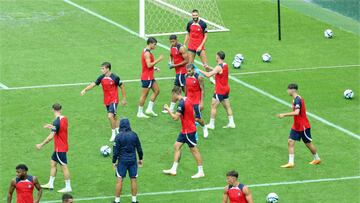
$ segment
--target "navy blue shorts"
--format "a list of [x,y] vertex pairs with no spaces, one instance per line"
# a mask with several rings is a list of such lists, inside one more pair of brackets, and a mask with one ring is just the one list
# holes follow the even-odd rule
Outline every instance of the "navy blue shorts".
[[112,103],[106,106],[106,108],[108,113],[113,113],[115,116],[117,112],[117,109],[118,103]]
[[222,102],[224,100],[229,98],[229,94],[224,94],[226,95],[220,94],[214,94],[213,98],[214,98],[220,102]]
[[199,56],[200,56],[200,55],[203,50],[202,50],[198,52],[197,51],[192,49],[188,49],[188,51],[193,53]]
[[195,114],[195,118],[201,119],[202,117],[200,108],[199,104],[197,104],[193,105],[193,106]]
[[60,164],[61,165],[65,165],[63,166],[67,165],[67,156],[66,152],[54,152],[51,157],[52,160]]
[[174,80],[174,85],[180,87],[184,87],[186,83],[185,74],[176,74],[175,81]]
[[311,132],[310,128],[308,128],[303,131],[296,131],[292,129],[291,128],[289,139],[296,140],[296,141],[300,141],[301,138],[304,143],[308,143],[312,142]]
[[141,84],[142,88],[147,88],[148,89],[152,88],[153,84],[157,81],[154,79],[152,80],[141,80],[142,86]]
[[185,134],[181,133],[179,134],[177,139],[176,141],[178,142],[185,143],[191,148],[196,146],[197,144],[196,136],[196,132],[194,132],[192,133]]
[[117,166],[116,171],[116,177],[123,178],[125,178],[128,171],[130,179],[131,178],[136,178],[138,176],[137,172],[138,166],[136,161],[126,162],[124,162],[120,161]]

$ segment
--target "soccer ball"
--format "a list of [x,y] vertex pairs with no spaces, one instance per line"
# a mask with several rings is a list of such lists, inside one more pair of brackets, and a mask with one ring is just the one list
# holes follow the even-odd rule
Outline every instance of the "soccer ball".
[[354,92],[352,90],[348,89],[344,91],[344,97],[347,99],[352,99],[354,96]]
[[236,54],[232,63],[232,64],[235,69],[239,69],[240,68],[242,63],[244,59],[244,56],[241,54]]
[[324,32],[324,36],[327,38],[332,38],[333,37],[333,33],[331,29],[326,29]]
[[101,155],[103,155],[105,157],[109,156],[111,153],[111,148],[107,145],[105,145],[101,147],[100,150]]
[[279,199],[278,195],[275,193],[269,193],[266,198],[266,202],[269,203],[277,203]]
[[262,56],[263,63],[264,62],[270,62],[271,60],[271,55],[268,53],[264,53]]

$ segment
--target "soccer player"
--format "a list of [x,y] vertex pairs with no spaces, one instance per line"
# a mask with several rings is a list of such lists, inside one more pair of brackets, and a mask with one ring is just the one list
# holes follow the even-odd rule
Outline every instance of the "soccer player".
[[[163,55],[160,55],[158,59],[154,60],[154,55],[150,52],[155,49],[157,44],[157,40],[155,38],[151,37],[147,39],[147,45],[144,49],[141,56],[142,68],[141,80],[142,84],[142,88],[141,95],[139,101],[139,105],[138,110],[137,117],[142,118],[149,118],[148,114],[152,115],[153,116],[157,116],[157,115],[153,110],[154,103],[160,91],[159,87],[154,77],[154,71],[160,71],[160,68],[154,66],[157,64],[163,59]],[[145,112],[146,114],[143,113],[143,110],[144,104],[149,93],[150,89],[154,92],[153,93],[150,98],[150,100],[148,104],[148,106]]]
[[[39,182],[37,178],[38,177],[32,176],[27,174],[28,170],[27,166],[23,164],[19,164],[16,168],[16,178],[13,179],[10,183],[10,185],[7,198],[7,203],[11,203],[12,201],[12,196],[15,189],[16,189],[17,201],[17,203],[39,203],[42,195],[42,190]],[[34,187],[38,190],[37,195],[37,197],[34,201],[33,194]]]
[[[120,129],[119,133],[116,137],[114,147],[114,152],[112,161],[116,174],[117,179],[115,195],[115,199],[114,203],[120,203],[120,197],[122,189],[122,184],[123,180],[126,176],[127,171],[129,172],[129,176],[131,181],[132,202],[137,203],[136,194],[137,196],[137,182],[136,182],[138,166],[141,167],[143,166],[143,153],[140,141],[136,133],[131,130],[130,123],[128,119],[125,118],[120,120]],[[137,162],[136,153],[137,152],[139,159]]]
[[283,168],[292,168],[295,166],[294,161],[294,155],[295,141],[299,141],[301,139],[313,155],[313,160],[308,164],[315,165],[322,163],[318,154],[315,146],[312,142],[312,140],[310,128],[310,124],[307,117],[306,113],[306,109],[304,100],[298,93],[298,85],[293,83],[288,85],[287,91],[289,95],[293,98],[293,102],[292,107],[293,111],[291,112],[278,114],[277,117],[281,119],[288,116],[294,116],[294,122],[290,132],[290,135],[288,139],[288,144],[289,160],[287,164],[280,166]]
[[176,98],[179,103],[176,113],[171,112],[169,107],[165,103],[164,107],[168,112],[171,117],[174,121],[181,119],[182,129],[174,145],[174,161],[171,169],[167,170],[163,170],[163,173],[175,176],[177,172],[176,172],[178,164],[180,158],[181,150],[182,145],[185,143],[189,146],[190,150],[196,161],[198,166],[198,172],[190,178],[196,179],[194,178],[200,178],[205,176],[203,169],[201,155],[197,147],[196,134],[196,130],[194,112],[193,105],[192,101],[188,98],[182,96],[182,91],[180,87],[174,87],[172,92]]
[[204,93],[204,82],[203,77],[196,73],[195,74],[195,69],[194,64],[188,64],[186,67],[187,72],[186,83],[186,97],[190,99],[193,103],[194,110],[195,114],[195,121],[199,123],[203,128],[203,134],[204,138],[208,138],[208,131],[206,126],[203,121],[201,111],[203,107]]
[[[192,12],[192,20],[188,22],[187,27],[186,26],[187,33],[185,37],[184,45],[188,47],[189,57],[189,63],[194,63],[194,59],[196,55],[198,55],[203,63],[203,67],[208,71],[210,70],[208,65],[207,62],[207,56],[205,50],[205,44],[207,40],[208,36],[207,25],[204,21],[200,19],[199,12],[196,8]],[[210,76],[210,81],[214,83],[214,79]]]
[[101,70],[102,74],[93,82],[81,91],[82,97],[88,91],[97,86],[101,84],[102,86],[104,97],[104,104],[107,110],[107,115],[111,126],[112,132],[109,142],[113,142],[118,131],[117,120],[116,116],[117,112],[117,106],[119,101],[118,92],[118,87],[120,87],[122,95],[122,105],[126,105],[126,93],[124,85],[119,76],[111,72],[111,65],[108,61],[101,64]]
[[207,126],[208,129],[215,129],[215,119],[217,111],[217,108],[220,103],[222,104],[226,111],[228,116],[228,124],[222,128],[235,128],[236,126],[234,122],[232,109],[230,103],[229,99],[230,87],[228,83],[228,74],[229,76],[228,64],[224,62],[225,57],[225,53],[223,51],[219,51],[216,55],[217,66],[209,72],[204,71],[202,70],[198,70],[207,77],[210,77],[215,75],[215,93],[212,100],[211,109],[211,115],[210,122]]
[[43,127],[50,129],[50,133],[46,139],[41,143],[36,145],[36,148],[39,150],[45,145],[54,139],[54,151],[51,158],[50,164],[51,166],[49,182],[45,185],[41,185],[42,188],[47,189],[53,190],[54,186],[54,181],[56,176],[57,170],[57,164],[60,164],[63,174],[65,182],[65,187],[57,192],[63,193],[72,192],[70,181],[70,173],[67,164],[68,140],[68,121],[67,117],[63,116],[61,113],[62,107],[59,103],[55,103],[52,107],[55,118],[52,124],[47,124]]
[[[175,72],[176,74],[175,78],[174,85],[175,86],[181,87],[184,92],[185,83],[186,71],[186,65],[188,62],[188,55],[186,49],[182,44],[178,43],[177,36],[172,34],[169,38],[171,46],[170,53],[170,58],[169,67],[170,69],[175,68]],[[176,103],[176,99],[172,97],[172,100],[170,104],[170,109],[173,113]],[[163,113],[168,113],[164,109]]]
[[62,203],[73,203],[74,201],[73,200],[73,196],[69,194],[63,194],[62,199]]
[[231,170],[233,171],[229,171],[226,175],[226,179],[228,184],[224,189],[223,198],[222,203],[227,203],[229,199],[231,203],[252,203],[254,202],[250,191],[247,186],[246,186],[238,181],[238,172]]

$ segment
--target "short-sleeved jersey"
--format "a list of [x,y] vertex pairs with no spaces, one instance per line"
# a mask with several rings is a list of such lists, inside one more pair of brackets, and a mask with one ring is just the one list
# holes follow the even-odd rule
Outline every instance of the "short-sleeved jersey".
[[228,83],[228,73],[229,75],[228,69],[228,65],[225,63],[220,64],[219,65],[222,69],[222,73],[217,73],[215,76],[215,93],[218,94],[225,95],[229,94],[230,90],[230,87]]
[[120,77],[112,73],[108,77],[103,74],[98,77],[95,82],[96,85],[100,85],[101,84],[102,86],[104,98],[104,103],[106,107],[112,103],[118,103],[119,99],[118,98],[118,86],[121,86],[122,84],[122,80],[121,82]]
[[58,116],[53,122],[53,126],[51,130],[51,131],[55,133],[54,140],[54,151],[57,152],[67,152],[68,150],[68,119],[64,116]]
[[191,100],[189,98],[185,97],[179,101],[178,109],[177,107],[177,112],[181,114],[181,117],[182,129],[181,133],[186,134],[188,134],[196,132],[196,128],[195,121],[193,104]]
[[150,61],[153,62],[154,62],[154,57],[150,50],[150,49],[145,48],[143,51],[141,56],[142,68],[141,80],[153,80],[154,78],[154,67],[148,67],[146,63],[145,57],[145,53],[148,52],[150,53]]
[[17,197],[17,203],[32,203],[34,202],[33,198],[33,194],[34,186],[33,177],[30,175],[29,174],[25,180],[21,180],[21,179],[17,177],[15,180],[15,185]]
[[228,186],[228,189],[227,194],[230,201],[230,203],[247,203],[248,201],[246,199],[245,195],[242,190],[243,190],[244,185],[242,184],[237,185],[239,186]]
[[[204,38],[205,34],[205,33],[209,32],[207,30],[207,25],[204,21],[200,19],[198,23],[197,23],[192,20],[189,23],[188,21],[187,27],[186,29],[189,34],[189,40],[188,49],[195,50],[200,46]],[[203,48],[204,50],[204,47]]]
[[[183,45],[178,43],[176,46],[172,46],[170,50],[170,57],[172,58],[173,62],[173,64],[178,64],[184,61],[184,58],[181,52],[180,53],[180,49]],[[186,74],[186,64],[183,64],[185,65],[175,67],[175,70],[176,74]]]
[[292,128],[293,130],[298,131],[303,131],[308,128],[310,128],[310,124],[307,117],[306,113],[306,109],[304,99],[302,98],[298,95],[293,101],[293,102],[292,106],[293,110],[298,109],[300,109],[300,111],[299,115],[294,116],[294,122]]
[[186,79],[186,86],[185,84],[186,92],[186,97],[190,99],[192,101],[194,105],[196,105],[200,104],[201,100],[201,89],[199,79],[199,75],[196,73],[195,72],[194,76],[187,76]]

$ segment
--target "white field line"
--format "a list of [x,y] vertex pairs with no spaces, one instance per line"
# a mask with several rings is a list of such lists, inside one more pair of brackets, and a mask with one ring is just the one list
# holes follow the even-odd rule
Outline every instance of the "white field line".
[[[90,10],[70,1],[71,0],[65,0],[63,1],[83,11],[101,19],[122,29],[128,32],[133,35],[140,37],[139,34],[126,27],[107,18]],[[230,76],[229,78],[243,86],[255,91],[274,100],[287,106],[290,106],[290,104],[281,99],[274,96],[269,93],[266,92],[235,77],[234,76]],[[359,140],[360,140],[360,135],[358,135],[342,127],[328,121],[327,120],[316,115],[311,113],[308,113],[308,115],[321,122],[342,132],[346,134]],[[157,45],[164,48],[168,50],[170,49],[169,47],[163,44],[159,43],[157,43]],[[196,63],[201,64],[203,64],[199,61],[195,60]],[[147,39],[142,37],[141,37],[143,39]]]
[[[349,177],[332,178],[316,179],[311,180],[289,181],[269,183],[255,184],[249,185],[247,186],[251,188],[258,187],[269,187],[273,186],[290,185],[304,184],[311,183],[326,182],[343,181],[347,180],[360,179],[360,176],[351,176]],[[167,195],[183,193],[190,193],[219,190],[223,190],[225,188],[223,187],[209,187],[207,188],[191,189],[185,190],[181,190],[165,191],[157,192],[139,193],[138,196],[148,196]],[[114,196],[100,196],[98,197],[74,198],[76,202],[81,201],[101,200],[114,198]],[[62,202],[59,200],[51,200],[47,201],[40,201],[43,203],[53,203]],[[122,197],[130,197],[131,195],[127,194],[129,195],[122,195]]]
[[0,83],[0,89],[9,89],[9,87],[2,83]]

